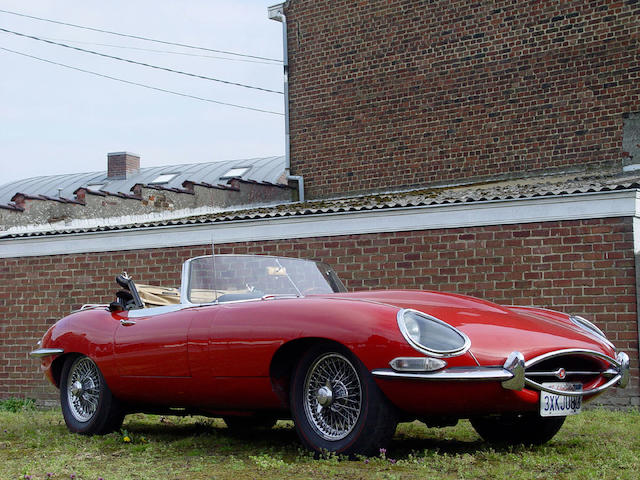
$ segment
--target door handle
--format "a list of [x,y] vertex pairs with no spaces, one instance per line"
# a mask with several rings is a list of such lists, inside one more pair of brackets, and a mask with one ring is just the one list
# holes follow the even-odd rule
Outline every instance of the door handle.
[[122,326],[131,326],[136,324],[136,321],[130,320],[121,319],[120,322]]

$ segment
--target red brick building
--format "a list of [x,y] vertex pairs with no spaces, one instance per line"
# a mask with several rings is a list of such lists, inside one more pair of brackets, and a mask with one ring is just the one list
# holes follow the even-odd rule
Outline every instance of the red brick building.
[[18,233],[0,237],[0,397],[25,396],[52,401],[56,392],[45,383],[28,353],[47,326],[82,303],[110,301],[115,289],[113,277],[124,268],[141,283],[177,284],[182,260],[209,252],[212,235],[219,253],[271,253],[321,259],[333,264],[349,289],[412,288],[460,292],[507,304],[543,306],[591,318],[633,361],[630,387],[600,397],[604,404],[624,406],[640,405],[638,369],[638,253],[640,249],[639,175],[640,63],[639,52],[640,6],[638,2],[503,2],[481,3],[372,0],[368,2],[291,0],[283,6],[288,48],[290,175],[303,177],[307,196],[306,202],[209,214],[177,220]]
[[640,63],[639,58],[640,6],[638,1],[501,1],[489,2],[405,0],[337,1],[290,0],[284,4],[288,28],[291,170],[304,178],[309,197],[325,197],[379,190],[400,189],[439,184],[458,184],[498,178],[516,178],[562,171],[589,172],[617,169],[635,153],[635,163],[640,163],[640,146],[624,153],[621,142],[626,123],[640,122]]

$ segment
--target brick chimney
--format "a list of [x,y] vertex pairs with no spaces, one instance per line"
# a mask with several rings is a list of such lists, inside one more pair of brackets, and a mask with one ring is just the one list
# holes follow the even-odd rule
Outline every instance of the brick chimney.
[[116,152],[112,153],[108,153],[108,164],[107,179],[125,179],[139,171],[140,167],[140,157],[139,155],[127,152]]

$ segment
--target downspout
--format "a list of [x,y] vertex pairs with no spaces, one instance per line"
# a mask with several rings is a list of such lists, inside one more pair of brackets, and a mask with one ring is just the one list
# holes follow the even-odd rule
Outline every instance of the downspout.
[[636,315],[638,338],[638,351],[640,354],[640,192],[636,189],[635,210],[635,214],[633,218],[633,230],[634,248],[635,270],[636,304]]
[[285,123],[285,169],[286,179],[297,182],[298,186],[298,192],[299,202],[305,202],[304,181],[303,176],[297,175],[291,175],[290,138],[290,131],[289,126],[290,122],[289,109],[288,56],[287,20],[284,11],[284,4],[282,3],[268,7],[268,18],[282,23],[283,37],[283,62],[284,84],[284,101]]

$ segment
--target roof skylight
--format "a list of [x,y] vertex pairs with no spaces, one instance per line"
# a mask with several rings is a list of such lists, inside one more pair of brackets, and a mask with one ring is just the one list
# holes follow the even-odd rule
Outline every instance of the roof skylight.
[[241,177],[248,171],[250,167],[234,167],[229,170],[223,175],[219,178],[226,178]]
[[148,183],[153,184],[163,184],[167,183],[173,179],[179,174],[176,173],[173,173],[169,174],[162,174],[158,175],[155,179]]

